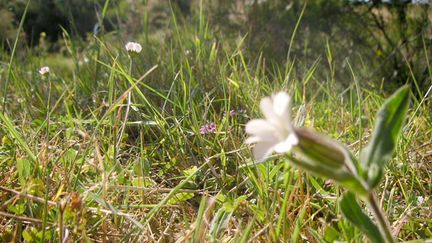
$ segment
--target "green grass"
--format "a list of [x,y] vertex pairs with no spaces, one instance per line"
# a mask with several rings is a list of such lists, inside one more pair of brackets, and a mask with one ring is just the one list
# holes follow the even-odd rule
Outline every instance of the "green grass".
[[[0,177],[0,236],[3,241],[58,241],[67,234],[72,241],[90,241],[108,239],[115,241],[201,241],[244,242],[250,240],[258,242],[322,242],[333,241],[364,242],[364,236],[343,217],[336,203],[343,189],[293,167],[282,157],[276,157],[268,162],[251,166],[245,166],[253,162],[249,147],[243,143],[245,138],[244,125],[249,119],[260,116],[258,106],[260,98],[280,90],[287,90],[293,97],[293,118],[296,125],[308,127],[345,143],[356,153],[365,145],[373,128],[375,113],[391,91],[381,89],[379,79],[370,81],[361,78],[354,65],[349,67],[353,85],[343,86],[331,75],[338,67],[332,58],[331,42],[327,47],[327,57],[317,57],[313,66],[303,66],[292,56],[282,64],[263,59],[259,53],[246,53],[243,38],[219,40],[206,21],[204,13],[200,13],[195,26],[176,22],[173,16],[169,36],[161,41],[158,34],[136,37],[143,45],[143,53],[132,57],[132,66],[123,47],[126,40],[109,33],[91,39],[83,46],[66,35],[63,41],[63,53],[51,54],[28,50],[1,66],[1,80],[9,80],[3,91],[6,95],[1,114]],[[380,200],[400,241],[432,237],[431,202],[432,121],[430,95],[425,92],[412,102],[407,125],[379,190]],[[217,123],[216,133],[201,135],[198,129],[207,122]],[[43,64],[51,67],[50,78],[42,78],[37,71]],[[128,93],[132,98],[129,116],[125,115]],[[328,73],[326,80],[318,78],[316,72]],[[230,110],[245,110],[229,117]]]

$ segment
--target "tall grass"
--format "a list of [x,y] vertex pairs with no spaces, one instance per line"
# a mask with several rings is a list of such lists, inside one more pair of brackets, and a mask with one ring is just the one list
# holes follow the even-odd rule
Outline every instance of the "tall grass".
[[[343,189],[291,166],[284,159],[278,158],[254,166],[249,147],[244,144],[244,122],[258,115],[258,102],[261,97],[283,89],[292,94],[294,103],[293,119],[298,126],[310,127],[350,145],[357,152],[367,141],[374,122],[373,117],[389,92],[376,85],[380,80],[367,82],[359,76],[356,66],[349,66],[353,80],[352,85],[342,87],[332,75],[339,67],[334,64],[331,43],[327,44],[327,57],[318,57],[312,66],[302,66],[295,56],[289,56],[285,63],[276,63],[245,51],[244,36],[234,39],[219,39],[208,23],[203,10],[187,24],[172,11],[167,37],[161,40],[157,34],[146,32],[135,38],[143,44],[143,51],[133,58],[132,70],[124,45],[127,41],[109,33],[91,38],[82,49],[65,31],[63,42],[64,54],[39,55],[23,49],[25,55],[11,60],[6,69],[14,70],[9,74],[3,66],[1,81],[9,77],[9,85],[1,91],[5,94],[1,113],[0,194],[0,234],[3,241],[59,241],[61,237],[76,241],[176,241],[291,242],[305,241],[320,242],[335,241],[364,242],[364,236],[342,217],[336,202]],[[389,217],[398,240],[432,238],[431,203],[431,148],[432,121],[429,91],[414,102],[403,139],[397,146],[395,158],[391,161],[384,182],[380,186],[380,201]],[[214,133],[200,134],[200,127],[209,122],[215,122],[218,128]],[[50,81],[39,76],[37,69],[43,65],[51,66]],[[318,79],[315,74],[317,70],[329,72],[327,80]],[[124,117],[129,93],[131,100],[128,120]]]

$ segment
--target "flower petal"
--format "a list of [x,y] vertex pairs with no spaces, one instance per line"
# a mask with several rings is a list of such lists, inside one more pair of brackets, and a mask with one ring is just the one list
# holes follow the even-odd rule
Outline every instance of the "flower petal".
[[291,98],[287,93],[283,92],[279,92],[273,96],[273,109],[276,114],[280,116],[284,114],[288,109],[289,111],[289,106]]
[[274,143],[270,142],[261,142],[257,144],[256,145],[253,149],[253,154],[255,159],[259,161],[262,161],[266,159],[273,151],[273,149]]
[[253,119],[248,122],[245,129],[248,134],[255,134],[253,135],[265,134],[271,132],[271,133],[275,131],[275,129],[273,125],[267,121],[263,119]]
[[277,126],[281,125],[280,124],[278,120],[277,114],[273,111],[273,103],[271,98],[269,97],[265,97],[261,100],[260,105],[260,109],[266,120],[267,120]]
[[289,130],[292,130],[291,119],[291,98],[287,93],[283,92],[279,92],[273,96],[273,109],[274,113],[278,116],[282,126],[289,128]]
[[245,141],[246,144],[251,144],[256,143],[262,141],[260,138],[261,137],[255,136],[251,136],[253,137],[248,137]]
[[298,137],[295,134],[291,133],[285,140],[275,145],[274,148],[275,152],[280,153],[285,153],[291,150],[293,146],[297,145],[299,141]]
[[248,143],[253,143],[261,141],[264,141],[276,143],[280,141],[282,139],[277,135],[281,132],[279,132],[277,127],[276,127],[271,123],[266,120],[262,119],[253,119],[246,124],[246,132],[252,137],[245,142]]

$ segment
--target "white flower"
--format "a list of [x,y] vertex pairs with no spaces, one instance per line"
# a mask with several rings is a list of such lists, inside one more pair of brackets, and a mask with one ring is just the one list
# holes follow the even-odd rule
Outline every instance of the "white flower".
[[286,92],[280,92],[270,97],[266,97],[261,100],[260,107],[265,119],[253,119],[246,124],[246,131],[250,136],[246,141],[247,144],[256,143],[255,147],[253,149],[254,158],[261,161],[266,159],[272,152],[283,153],[290,151],[292,147],[298,144],[299,140],[297,136],[294,132],[290,117],[291,113],[291,98]]
[[39,73],[43,76],[48,74],[50,71],[50,70],[48,66],[43,66],[45,67],[41,67],[39,70]]
[[131,53],[131,52],[140,53],[142,51],[142,47],[139,43],[133,42],[128,42],[125,46],[126,50]]
[[425,199],[423,196],[418,196],[417,199],[417,204],[420,205],[424,203]]

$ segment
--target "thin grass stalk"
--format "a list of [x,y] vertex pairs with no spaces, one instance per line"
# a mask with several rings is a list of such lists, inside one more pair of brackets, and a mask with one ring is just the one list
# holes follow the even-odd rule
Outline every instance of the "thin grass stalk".
[[3,100],[2,109],[3,107],[2,113],[4,114],[6,110],[7,100],[8,88],[9,84],[10,76],[12,73],[12,65],[15,55],[18,44],[20,34],[23,28],[24,22],[26,18],[28,10],[31,0],[29,0],[27,3],[22,16],[17,32],[15,40],[9,62],[8,67],[4,90],[3,95]]
[[391,228],[387,218],[384,213],[381,209],[379,205],[378,201],[374,193],[371,192],[368,197],[367,199],[367,203],[369,207],[369,208],[372,212],[373,213],[378,225],[378,227],[382,235],[385,240],[385,242],[392,243],[393,243],[397,242],[391,232]]

